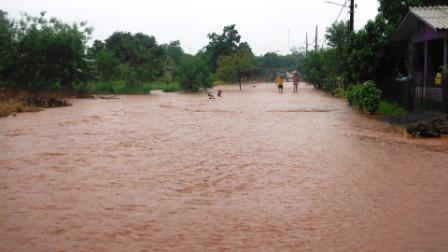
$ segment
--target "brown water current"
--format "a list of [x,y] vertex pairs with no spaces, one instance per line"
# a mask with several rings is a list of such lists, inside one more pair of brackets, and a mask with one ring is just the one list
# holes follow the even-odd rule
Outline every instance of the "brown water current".
[[224,96],[213,101],[203,94],[166,94],[159,92],[142,96],[119,96],[119,100],[72,100],[74,106],[18,115],[0,120],[0,251],[448,251],[448,140],[404,139],[402,130],[364,115],[351,108],[342,100],[329,97],[309,86],[301,85],[298,96],[292,93],[292,85],[288,84],[283,94],[277,94],[274,84],[250,84],[239,91],[237,86],[223,86]]

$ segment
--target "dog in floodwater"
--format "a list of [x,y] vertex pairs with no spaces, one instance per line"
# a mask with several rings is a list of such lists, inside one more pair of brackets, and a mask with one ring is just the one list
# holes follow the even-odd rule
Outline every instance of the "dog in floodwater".
[[221,97],[222,95],[222,90],[218,90],[218,94],[217,92],[218,97]]
[[209,93],[208,94],[209,99],[215,99],[215,96],[213,94]]

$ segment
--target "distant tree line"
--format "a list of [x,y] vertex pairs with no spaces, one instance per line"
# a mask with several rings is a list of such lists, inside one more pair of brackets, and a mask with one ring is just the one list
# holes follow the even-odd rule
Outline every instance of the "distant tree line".
[[103,41],[96,40],[89,46],[89,41],[93,29],[84,22],[69,24],[55,18],[47,18],[45,11],[36,16],[25,14],[18,21],[8,18],[7,13],[0,10],[0,84],[9,86],[15,89],[24,89],[35,91],[50,89],[65,89],[70,90],[85,87],[88,82],[109,83],[118,80],[122,81],[126,88],[134,88],[149,82],[178,82],[183,90],[195,91],[211,87],[214,81],[235,82],[240,84],[244,81],[254,79],[269,79],[274,72],[280,69],[299,70],[304,55],[295,50],[291,55],[283,56],[273,53],[267,53],[262,56],[255,56],[249,44],[241,41],[241,37],[234,25],[226,26],[220,34],[212,33],[208,35],[209,43],[195,55],[190,55],[184,52],[178,40],[167,44],[158,44],[155,37],[141,33],[116,32]]

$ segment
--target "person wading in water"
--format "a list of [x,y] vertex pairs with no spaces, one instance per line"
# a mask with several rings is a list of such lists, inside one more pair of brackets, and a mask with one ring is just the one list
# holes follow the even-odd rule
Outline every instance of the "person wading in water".
[[298,86],[300,82],[300,77],[299,73],[295,71],[293,74],[293,79],[294,93],[298,93]]
[[281,93],[283,93],[283,88],[284,78],[280,75],[279,74],[275,80],[275,82],[278,88],[278,92]]

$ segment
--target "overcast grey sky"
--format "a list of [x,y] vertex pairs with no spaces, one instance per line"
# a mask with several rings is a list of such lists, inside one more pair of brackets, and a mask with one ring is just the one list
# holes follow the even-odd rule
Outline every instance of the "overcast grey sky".
[[[311,40],[314,36],[315,25],[319,25],[319,37],[322,44],[325,28],[335,21],[341,7],[327,3],[323,0],[260,0],[256,1],[244,0],[99,0],[1,0],[0,8],[8,12],[12,18],[20,18],[20,12],[27,12],[36,16],[41,10],[46,10],[49,16],[54,16],[68,22],[81,21],[87,21],[94,29],[93,38],[103,40],[116,31],[141,32],[155,36],[159,43],[165,43],[176,40],[180,40],[182,46],[186,52],[194,53],[208,43],[207,34],[213,32],[221,33],[223,26],[234,24],[244,40],[250,44],[257,55],[277,51],[283,54],[287,54],[292,46],[300,47],[305,45],[305,35],[307,31]],[[377,14],[378,5],[377,0],[358,0],[357,4],[355,29],[360,28]],[[346,8],[339,19],[348,20],[348,11]],[[336,2],[342,3],[346,0],[332,0]],[[288,41],[288,29],[290,36]]]

